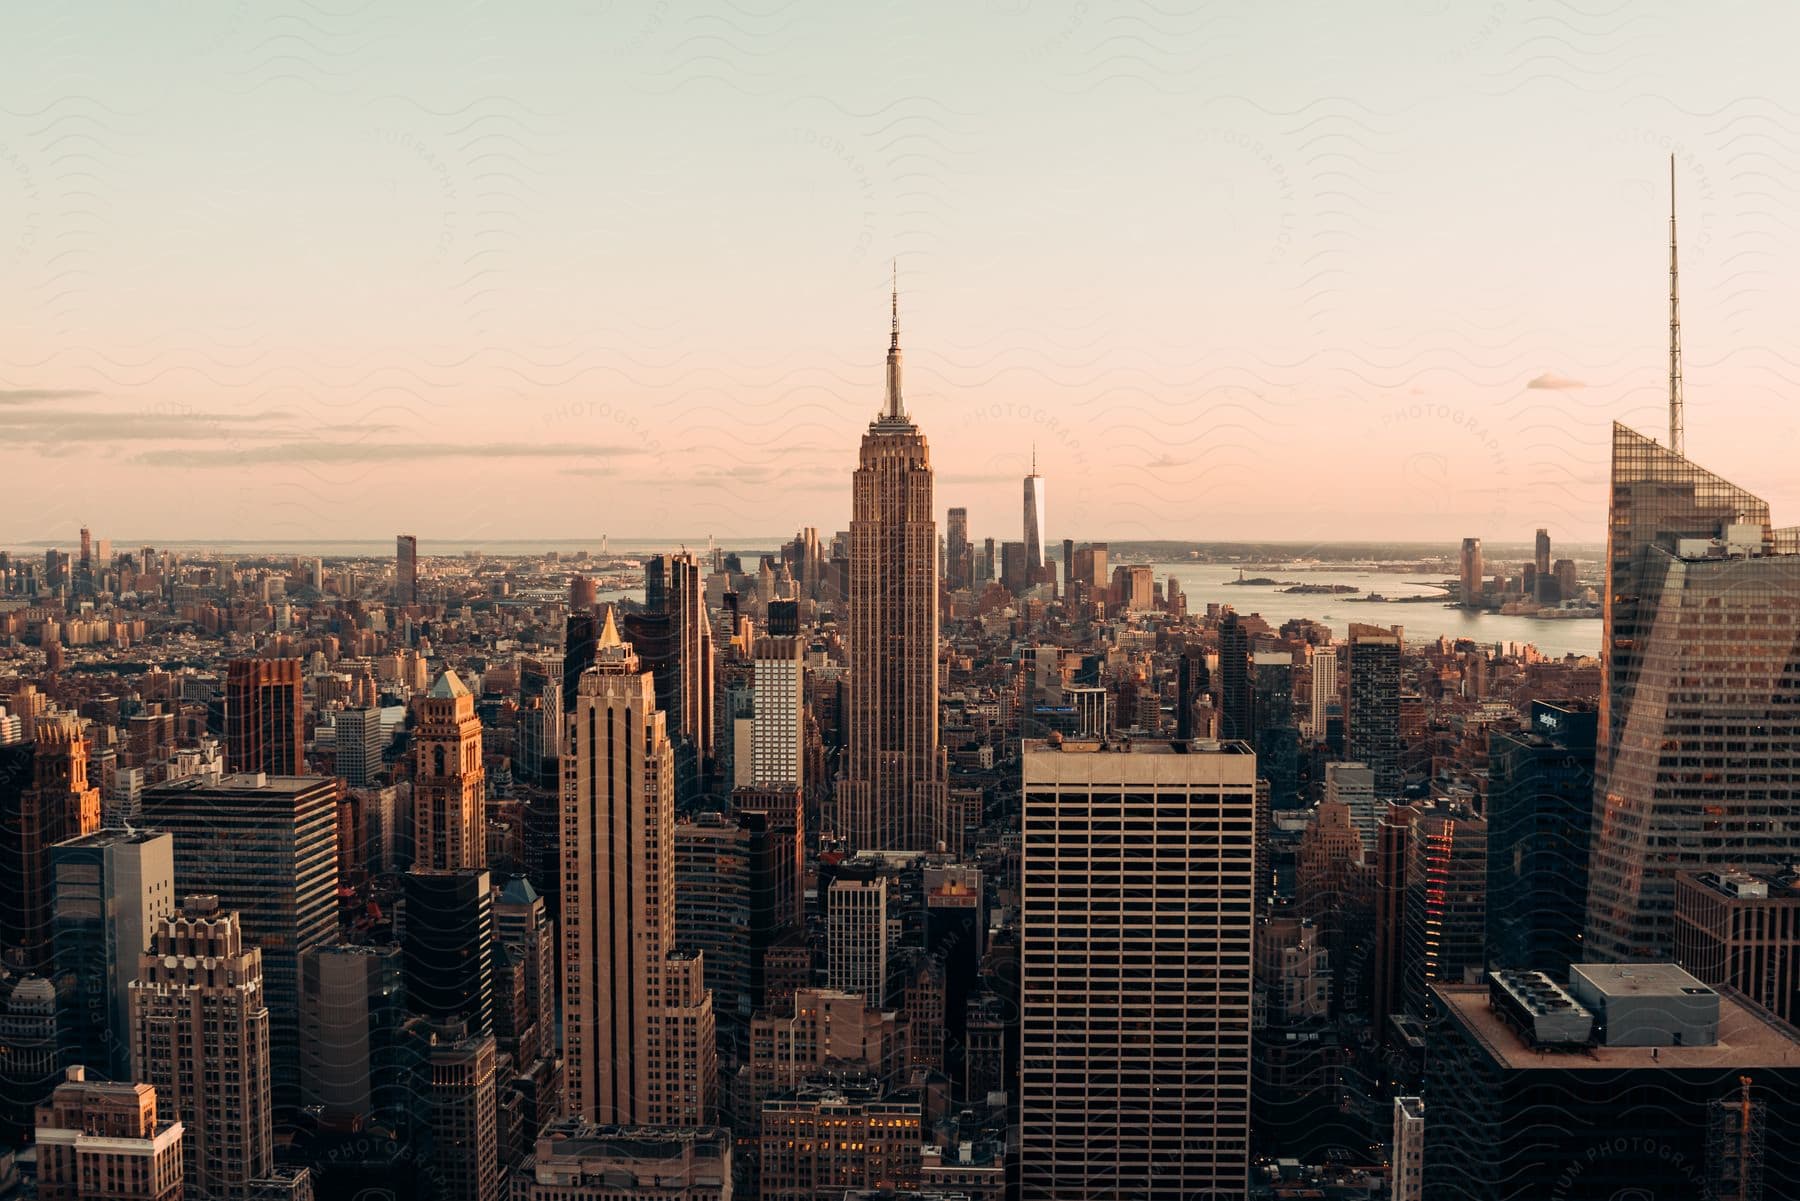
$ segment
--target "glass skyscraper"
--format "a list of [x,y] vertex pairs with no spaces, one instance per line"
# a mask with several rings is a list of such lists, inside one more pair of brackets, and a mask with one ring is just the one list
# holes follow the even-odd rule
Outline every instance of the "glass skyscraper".
[[1766,502],[1691,463],[1682,455],[1615,423],[1604,622],[1605,686],[1601,696],[1586,941],[1589,958],[1614,961],[1667,957],[1672,946],[1675,871],[1779,865],[1800,853],[1800,803],[1795,748],[1800,745],[1800,538],[1793,529],[1772,529]]

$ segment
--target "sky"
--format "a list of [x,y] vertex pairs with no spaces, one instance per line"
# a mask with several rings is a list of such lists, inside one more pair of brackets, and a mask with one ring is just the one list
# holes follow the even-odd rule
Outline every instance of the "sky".
[[0,545],[74,537],[83,523],[122,545],[164,539],[487,538],[746,538],[847,526],[856,445],[881,402],[890,264],[898,261],[908,408],[932,447],[938,509],[967,506],[974,537],[1020,537],[1021,484],[1034,448],[1046,483],[1049,539],[1526,540],[1539,525],[1573,542],[1603,537],[1608,423],[1666,429],[1668,155],[1677,156],[1689,455],[1800,522],[1800,480],[1791,469],[1800,360],[1800,79],[1791,68],[1800,10],[1781,4],[1402,0],[1354,5],[1013,0],[550,4],[141,0],[5,7],[0,25]]

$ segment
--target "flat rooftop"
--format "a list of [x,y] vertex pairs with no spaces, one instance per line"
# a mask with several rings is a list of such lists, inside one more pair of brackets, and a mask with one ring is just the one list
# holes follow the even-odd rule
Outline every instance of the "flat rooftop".
[[1608,1071],[1629,1068],[1698,1069],[1778,1068],[1800,1069],[1800,1033],[1759,1009],[1745,1004],[1727,992],[1721,992],[1718,1043],[1706,1046],[1621,1047],[1601,1046],[1579,1051],[1538,1051],[1491,1008],[1487,984],[1471,985],[1433,985],[1433,990],[1454,1020],[1470,1031],[1499,1064],[1514,1070]]
[[252,792],[262,794],[297,794],[334,781],[333,777],[321,775],[295,776],[248,774],[227,774],[216,782],[202,777],[191,777],[159,784],[145,789],[145,795],[193,792]]
[[1603,997],[1609,999],[1651,999],[1656,998],[1683,999],[1688,997],[1709,995],[1715,991],[1675,963],[1651,963],[1605,964],[1571,964],[1571,985],[1577,975],[1584,979]]
[[1118,738],[1103,740],[1089,738],[1067,737],[1058,742],[1039,739],[1023,740],[1022,753],[1168,755],[1254,755],[1254,750],[1248,743],[1238,740],[1179,740],[1146,738],[1129,740]]

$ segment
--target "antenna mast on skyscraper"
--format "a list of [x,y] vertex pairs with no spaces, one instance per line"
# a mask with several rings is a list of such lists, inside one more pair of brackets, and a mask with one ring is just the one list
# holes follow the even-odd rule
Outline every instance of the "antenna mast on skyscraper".
[[1675,156],[1671,153],[1670,164],[1670,240],[1669,393],[1669,439],[1671,449],[1678,455],[1683,455],[1684,427],[1678,286],[1675,191]]

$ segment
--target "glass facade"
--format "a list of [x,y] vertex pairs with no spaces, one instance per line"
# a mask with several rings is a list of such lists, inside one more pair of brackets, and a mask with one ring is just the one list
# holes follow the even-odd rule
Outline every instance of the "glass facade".
[[1800,734],[1800,563],[1787,532],[1770,528],[1768,504],[1633,431],[1615,424],[1605,612],[1606,685],[1602,695],[1593,823],[1594,843],[1587,917],[1587,956],[1608,961],[1666,957],[1672,949],[1674,874],[1679,869],[1776,866],[1800,854],[1800,801],[1795,797]]

